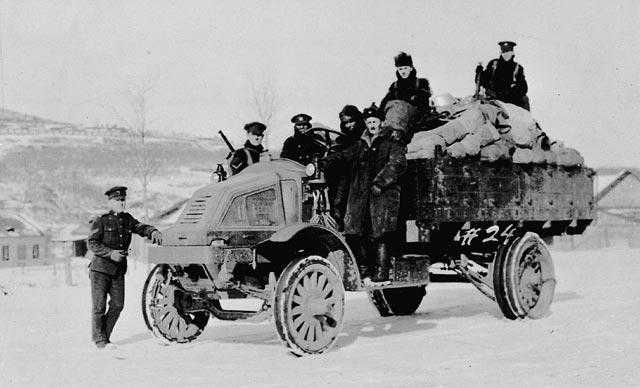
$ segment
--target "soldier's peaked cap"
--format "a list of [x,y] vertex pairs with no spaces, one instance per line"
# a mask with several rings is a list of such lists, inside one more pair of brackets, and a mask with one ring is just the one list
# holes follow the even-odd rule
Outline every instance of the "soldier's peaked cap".
[[127,187],[123,186],[114,186],[106,191],[105,194],[108,198],[108,199],[121,198],[125,198],[126,196]]
[[295,124],[310,124],[310,119],[311,121],[312,117],[306,114],[302,113],[296,115],[291,118],[291,122]]
[[266,125],[263,124],[259,122],[253,122],[246,124],[244,127],[245,131],[252,133],[261,134],[266,130]]
[[516,43],[512,41],[502,41],[497,43],[500,45],[502,51],[512,51],[513,49],[516,45]]

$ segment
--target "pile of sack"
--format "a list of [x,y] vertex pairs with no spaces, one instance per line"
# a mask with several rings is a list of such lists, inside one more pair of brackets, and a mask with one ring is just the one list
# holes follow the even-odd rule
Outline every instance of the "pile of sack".
[[565,166],[583,166],[583,158],[575,149],[563,147],[562,143],[551,141],[528,111],[517,106],[495,100],[471,100],[463,101],[453,100],[453,103],[445,107],[435,107],[440,111],[446,110],[450,121],[435,129],[416,133],[408,146],[407,159],[430,159],[446,154],[454,158],[475,157],[480,156],[481,160],[492,162],[500,160],[509,160],[518,164],[547,164]]

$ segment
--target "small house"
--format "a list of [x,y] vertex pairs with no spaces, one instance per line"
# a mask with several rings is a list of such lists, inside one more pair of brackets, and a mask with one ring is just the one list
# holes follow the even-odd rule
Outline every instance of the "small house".
[[621,246],[640,247],[640,178],[629,170],[624,170],[614,175],[605,175],[597,176],[594,196],[596,203],[596,218],[581,236],[567,236],[559,240],[557,245],[561,248],[567,245],[575,249],[587,249],[614,246]]
[[0,267],[9,267],[48,264],[49,258],[49,239],[45,231],[34,222],[24,215],[16,212],[0,211]]

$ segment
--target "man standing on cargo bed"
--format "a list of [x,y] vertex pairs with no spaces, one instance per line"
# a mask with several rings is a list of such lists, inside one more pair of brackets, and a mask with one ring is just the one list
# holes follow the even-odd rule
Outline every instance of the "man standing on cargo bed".
[[[110,336],[124,306],[125,288],[124,276],[127,269],[127,254],[133,233],[149,238],[155,244],[162,245],[162,235],[155,227],[141,223],[125,211],[126,187],[122,186],[115,186],[105,192],[108,200],[110,211],[94,219],[88,239],[88,248],[95,254],[89,265],[89,275],[91,286],[92,310],[92,340],[99,349],[111,348]],[[109,296],[108,312],[107,310],[107,296]]]
[[381,102],[379,110],[382,114],[383,124],[383,128],[388,128],[392,130],[391,135],[394,140],[399,140],[408,141],[411,135],[407,133],[411,123],[430,111],[429,100],[432,93],[430,85],[426,78],[418,78],[411,55],[401,51],[394,59],[397,80],[391,84],[387,93]]
[[480,84],[485,90],[487,97],[497,99],[504,102],[514,104],[530,111],[530,106],[527,94],[528,90],[528,86],[526,81],[523,67],[514,60],[514,48],[517,43],[510,41],[502,41],[498,43],[500,47],[501,53],[499,58],[491,60],[482,73],[480,79]]

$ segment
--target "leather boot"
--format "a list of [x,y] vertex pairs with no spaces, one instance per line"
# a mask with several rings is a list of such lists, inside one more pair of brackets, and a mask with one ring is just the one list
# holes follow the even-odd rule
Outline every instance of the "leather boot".
[[377,246],[377,265],[376,272],[372,279],[372,281],[377,283],[384,282],[389,280],[390,254],[390,247],[388,243],[379,243]]
[[366,247],[364,241],[360,238],[352,238],[348,240],[348,242],[352,249],[357,261],[361,279],[363,280],[368,277],[372,277],[372,270],[370,261]]

